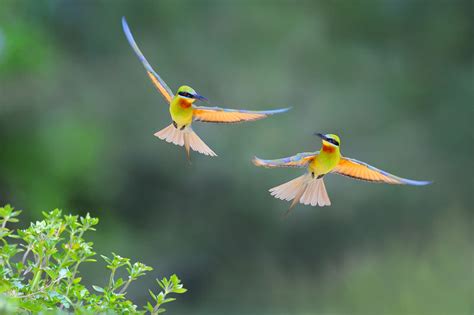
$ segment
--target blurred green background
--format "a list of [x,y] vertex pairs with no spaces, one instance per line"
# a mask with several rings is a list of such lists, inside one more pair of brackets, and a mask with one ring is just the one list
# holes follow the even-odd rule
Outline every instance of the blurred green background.
[[[39,219],[42,211],[58,207],[74,213],[90,212],[102,220],[93,238],[98,252],[116,252],[155,267],[152,276],[129,289],[135,302],[143,304],[154,278],[176,272],[190,290],[168,309],[172,314],[474,314],[473,181],[474,55],[474,5],[472,1],[362,1],[71,1],[0,0],[0,201],[24,210],[23,221]],[[271,170],[256,168],[249,162],[252,155],[275,158],[320,148],[314,131],[340,134],[343,153],[404,177],[435,181],[428,187],[376,185],[330,175],[325,182],[333,204],[330,208],[298,206],[287,219],[281,217],[289,204],[272,198],[266,190],[300,175],[300,169]],[[153,137],[153,133],[170,124],[167,106],[155,90],[124,37],[119,19],[126,16],[136,40],[153,66],[173,89],[188,83],[215,105],[235,108],[262,109],[292,106],[291,112],[258,122],[227,126],[196,124],[195,130],[220,157],[214,159],[193,153],[193,165],[187,165],[184,150]],[[99,285],[104,269],[84,269],[90,279]]]

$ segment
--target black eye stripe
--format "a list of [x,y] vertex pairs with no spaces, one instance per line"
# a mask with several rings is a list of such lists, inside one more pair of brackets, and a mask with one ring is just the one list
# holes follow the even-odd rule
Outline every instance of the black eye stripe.
[[193,98],[193,95],[187,92],[178,92],[178,94],[184,97],[191,98]]
[[324,139],[328,142],[329,142],[337,146],[339,146],[339,142],[336,140],[329,138]]

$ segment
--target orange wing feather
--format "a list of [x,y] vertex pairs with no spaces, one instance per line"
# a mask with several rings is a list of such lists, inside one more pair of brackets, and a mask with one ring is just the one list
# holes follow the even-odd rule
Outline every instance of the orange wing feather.
[[383,183],[396,184],[423,185],[429,184],[431,182],[425,181],[418,181],[402,178],[389,173],[378,169],[368,164],[361,162],[357,160],[344,157],[341,157],[339,164],[334,168],[332,172],[342,175],[357,179],[366,181]]
[[173,93],[172,91],[165,82],[153,69],[139,48],[135,41],[128,25],[124,17],[122,19],[122,24],[123,30],[130,45],[144,67],[146,71],[148,76],[152,82],[168,103],[170,103],[173,97]]
[[265,118],[266,117],[273,114],[285,112],[290,109],[282,109],[263,111],[255,111],[243,110],[227,109],[223,108],[215,107],[193,106],[194,108],[193,114],[196,121],[208,122],[217,123],[236,123],[246,121],[252,121]]
[[165,99],[170,104],[173,97],[173,95],[171,95],[169,90],[162,85],[158,79],[152,72],[148,71],[147,70],[147,75],[148,75],[152,82]]

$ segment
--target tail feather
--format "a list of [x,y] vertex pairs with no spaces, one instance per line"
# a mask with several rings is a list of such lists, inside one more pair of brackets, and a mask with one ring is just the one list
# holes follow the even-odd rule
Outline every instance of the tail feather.
[[176,145],[183,146],[184,144],[184,132],[179,130],[173,126],[173,123],[165,128],[155,133],[154,135],[162,140],[163,140],[169,143],[172,143]]
[[308,205],[314,206],[317,205],[318,195],[319,197],[319,191],[317,190],[319,185],[319,182],[315,181],[313,181],[309,183],[307,188],[301,199],[301,203]]
[[217,156],[217,154],[205,144],[203,140],[190,128],[189,129],[188,137],[189,139],[189,144],[192,150],[196,151],[202,154],[210,156]]
[[278,199],[289,201],[293,200],[296,196],[301,188],[305,186],[306,179],[307,175],[303,175],[290,181],[275,187],[274,187],[269,190],[272,196],[273,196]]
[[319,196],[318,201],[320,206],[330,206],[331,204],[325,185],[324,181],[321,179],[320,183]]
[[165,128],[155,133],[154,135],[162,140],[166,141],[166,142],[181,146],[185,146],[189,158],[189,149],[191,149],[205,155],[212,156],[217,156],[217,154],[204,143],[199,137],[191,128],[192,127],[187,127],[183,130],[175,128],[173,123]]
[[295,196],[293,200],[285,214],[286,217],[294,207],[299,201],[301,197],[304,193],[306,189],[306,185],[302,185],[304,186],[299,187],[297,191],[296,192]]
[[184,141],[184,145],[186,152],[188,162],[191,163],[190,152],[190,146],[189,135],[188,133],[184,133],[183,135]]
[[290,209],[299,202],[306,205],[319,206],[328,206],[332,204],[327,193],[323,179],[312,178],[311,174],[305,174],[288,182],[270,189],[271,195],[279,199],[289,201],[293,200]]

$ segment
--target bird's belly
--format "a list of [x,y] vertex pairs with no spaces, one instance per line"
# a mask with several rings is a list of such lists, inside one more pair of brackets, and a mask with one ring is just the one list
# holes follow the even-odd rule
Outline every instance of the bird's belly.
[[338,155],[334,154],[320,154],[310,163],[309,167],[309,171],[314,174],[314,177],[317,177],[322,176],[330,172],[336,167],[339,162],[340,158]]
[[192,123],[193,115],[193,111],[192,107],[184,108],[178,105],[179,106],[170,106],[170,111],[171,117],[174,122],[177,126],[178,129],[188,126]]

